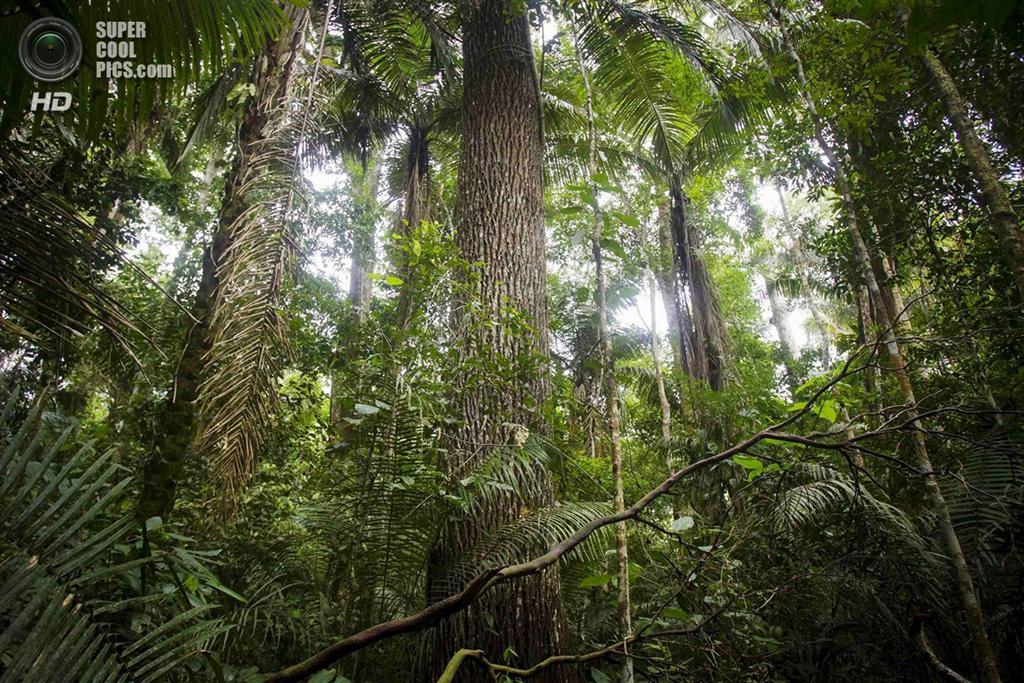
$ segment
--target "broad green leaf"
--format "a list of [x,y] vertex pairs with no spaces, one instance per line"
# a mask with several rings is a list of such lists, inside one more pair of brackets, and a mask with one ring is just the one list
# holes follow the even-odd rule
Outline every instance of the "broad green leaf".
[[611,580],[612,576],[608,574],[601,574],[587,577],[580,582],[580,588],[589,588],[601,586],[608,584]]

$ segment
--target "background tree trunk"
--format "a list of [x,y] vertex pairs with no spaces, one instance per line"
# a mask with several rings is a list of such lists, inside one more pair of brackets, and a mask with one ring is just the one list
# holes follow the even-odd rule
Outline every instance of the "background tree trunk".
[[1004,255],[1012,270],[1019,292],[1024,296],[1024,235],[1021,231],[1018,218],[1001,183],[987,149],[979,137],[955,82],[933,51],[925,48],[921,55],[921,62],[934,83],[947,115],[952,123],[967,162],[974,174],[980,188],[983,204],[988,208],[996,233],[1004,248]]
[[[576,46],[577,60],[585,90],[585,99],[588,124],[588,176],[591,193],[594,197],[591,247],[595,268],[595,283],[598,312],[601,362],[605,381],[605,417],[610,439],[611,465],[614,486],[614,511],[619,514],[625,509],[622,466],[621,417],[607,302],[607,280],[602,253],[603,214],[597,201],[598,188],[593,179],[597,169],[597,142],[590,77]],[[616,549],[618,586],[617,609],[620,639],[625,643],[632,635],[629,567],[627,526],[625,522],[616,524]],[[632,683],[634,678],[633,659],[628,656],[623,659],[620,675],[620,683]]]
[[869,252],[859,228],[856,208],[847,176],[832,147],[825,138],[823,124],[808,90],[802,63],[776,5],[770,0],[773,14],[782,34],[783,43],[796,67],[798,84],[806,107],[815,125],[815,137],[834,174],[836,186],[845,211],[856,263],[874,304],[881,328],[881,341],[907,407],[906,416],[911,421],[912,443],[917,468],[923,473],[923,481],[955,575],[961,606],[965,615],[979,673],[985,683],[1000,683],[1001,679],[992,648],[985,629],[985,620],[959,539],[953,526],[948,507],[930,459],[921,426],[917,420],[917,403],[906,363],[894,334],[893,323],[874,273]]
[[783,221],[783,229],[793,238],[793,253],[796,267],[804,295],[804,299],[810,311],[821,338],[823,367],[830,368],[830,335],[825,322],[825,318],[815,300],[810,285],[810,278],[809,267],[799,234],[791,219],[785,197],[780,185],[776,185]]
[[771,314],[771,322],[774,327],[779,338],[779,346],[787,384],[792,396],[797,386],[797,379],[794,365],[793,344],[789,330],[786,315],[788,308],[777,283],[766,276],[766,288]]

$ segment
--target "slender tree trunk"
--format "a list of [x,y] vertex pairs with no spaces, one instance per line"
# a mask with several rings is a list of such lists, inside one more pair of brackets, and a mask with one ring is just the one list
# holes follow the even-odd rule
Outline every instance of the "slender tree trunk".
[[362,170],[356,186],[359,192],[354,199],[357,204],[352,229],[352,263],[350,275],[349,301],[356,312],[357,321],[361,323],[365,320],[372,293],[371,285],[368,275],[372,271],[375,252],[375,230],[377,199],[381,169],[379,163],[371,159]]
[[[656,281],[653,271],[648,268],[647,275],[650,300],[651,334],[651,348],[661,416],[661,434],[665,453],[666,469],[669,474],[675,473],[675,465],[671,449],[669,445],[671,438],[671,408],[667,395],[660,355],[660,342],[657,323],[657,288]],[[676,520],[677,516],[676,496],[668,495],[670,519]]]
[[[468,358],[498,358],[512,366],[514,382],[505,387],[474,376],[470,362],[452,397],[465,422],[449,439],[451,453],[446,464],[455,477],[462,467],[471,467],[492,453],[496,444],[519,445],[530,431],[544,431],[542,407],[549,394],[545,365],[549,351],[547,333],[545,238],[543,206],[540,100],[525,4],[504,0],[462,0],[464,84],[462,130],[457,193],[457,245],[468,264],[483,264],[465,277],[463,284],[471,293],[456,302],[456,315],[461,317],[459,347]],[[497,660],[508,647],[516,653],[515,663],[532,663],[566,648],[566,630],[556,566],[542,573],[512,582],[487,595],[478,606],[445,620],[436,630],[424,680],[435,680],[453,654],[461,648],[479,648]],[[547,471],[533,473],[536,485],[492,498],[481,516],[449,522],[434,549],[428,579],[428,599],[436,601],[460,589],[466,577],[453,573],[453,566],[498,529],[520,518],[526,509],[534,510],[554,503],[553,489]],[[574,680],[575,669],[557,666],[537,679],[544,681]],[[458,674],[465,679],[488,680],[480,670]],[[531,329],[508,322],[510,307],[518,312],[514,317]]]
[[786,316],[787,307],[777,283],[766,276],[766,288],[771,314],[771,323],[775,327],[779,340],[779,346],[787,383],[791,397],[795,392],[797,385],[797,378],[794,366],[793,343],[789,331]]
[[[606,420],[609,432],[612,470],[614,485],[614,509],[617,514],[625,510],[622,468],[621,417],[607,305],[607,278],[604,268],[601,244],[603,228],[603,217],[600,206],[594,201],[591,245],[594,262],[598,311],[601,360],[605,382],[605,398]],[[625,522],[616,524],[616,547],[618,590],[617,609],[619,624],[619,634],[625,652],[625,643],[632,635],[627,526]],[[593,178],[597,170],[597,138],[594,120],[593,95],[588,72],[577,47],[576,52],[578,64],[585,90],[585,100],[588,123],[588,176],[591,192],[596,199],[598,190]],[[620,676],[621,683],[632,683],[634,677],[632,657],[626,656],[623,660]]]
[[290,23],[257,59],[253,77],[257,93],[250,99],[238,133],[238,150],[227,180],[217,229],[203,255],[202,277],[191,310],[192,318],[184,347],[176,365],[174,381],[163,410],[158,413],[154,430],[153,452],[143,469],[139,516],[144,520],[154,516],[167,517],[174,508],[178,479],[195,434],[195,403],[206,357],[210,347],[210,325],[218,284],[217,270],[230,246],[229,229],[248,206],[242,181],[253,162],[253,156],[265,147],[270,130],[268,123],[288,101],[299,49],[308,18],[308,10],[293,8],[288,11]]
[[773,15],[781,31],[784,45],[795,65],[802,98],[815,126],[815,137],[833,172],[844,210],[857,264],[879,316],[882,330],[881,340],[907,408],[906,416],[911,420],[912,442],[917,467],[922,473],[926,492],[933,508],[956,579],[961,606],[964,611],[979,673],[985,683],[1001,683],[993,651],[985,629],[985,620],[959,539],[953,526],[948,507],[930,459],[921,425],[917,420],[917,403],[907,366],[893,331],[893,326],[871,264],[869,253],[858,224],[857,213],[850,185],[844,169],[824,134],[824,127],[808,88],[802,63],[774,0],[769,0]]
[[679,317],[678,294],[674,274],[674,252],[671,239],[670,224],[670,209],[662,203],[658,205],[658,252],[655,261],[655,274],[661,294],[666,315],[667,329],[675,367],[681,375],[689,373],[683,350],[683,342]]
[[[352,195],[353,206],[351,231],[352,251],[348,299],[353,311],[356,328],[353,332],[357,337],[362,332],[358,329],[366,320],[372,296],[372,285],[368,275],[372,271],[375,252],[375,235],[378,212],[377,196],[381,171],[380,162],[370,159],[350,175],[350,183],[354,191]],[[340,436],[344,416],[341,402],[342,390],[342,377],[336,372],[332,375],[330,399],[330,422]],[[336,363],[342,362],[355,337],[338,339],[335,351]]]
[[934,84],[947,115],[952,123],[966,160],[980,186],[982,201],[989,211],[995,231],[1002,244],[1005,257],[1012,270],[1019,292],[1024,295],[1024,235],[1021,231],[1019,220],[995,169],[988,151],[979,137],[958,89],[951,76],[935,53],[926,47],[920,55],[921,62]]

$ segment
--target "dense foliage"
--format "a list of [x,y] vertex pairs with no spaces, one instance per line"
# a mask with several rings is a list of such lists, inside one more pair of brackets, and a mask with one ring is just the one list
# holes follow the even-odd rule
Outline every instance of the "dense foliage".
[[[359,0],[60,1],[8,3],[0,18],[0,403],[0,681],[727,681],[1024,680],[1024,405],[1024,156],[1024,5],[1010,0]],[[17,37],[32,18],[68,18],[94,54],[97,17],[147,21],[141,59],[176,66],[167,81],[97,79],[91,60],[67,83],[33,84],[17,62]],[[33,91],[72,91],[76,104],[65,113],[28,111]]]

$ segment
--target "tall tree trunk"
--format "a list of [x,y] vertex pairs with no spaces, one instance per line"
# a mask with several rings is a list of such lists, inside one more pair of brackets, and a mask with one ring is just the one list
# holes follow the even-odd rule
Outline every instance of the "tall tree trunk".
[[679,294],[674,273],[674,251],[671,238],[670,217],[670,208],[663,203],[658,204],[658,248],[654,271],[661,294],[667,322],[667,329],[675,367],[679,373],[684,374],[689,372],[683,348],[682,328],[679,318]]
[[[650,302],[649,314],[650,318],[651,350],[661,417],[661,434],[665,453],[666,469],[669,475],[675,472],[675,465],[669,445],[671,438],[671,407],[668,398],[661,358],[661,350],[657,318],[657,309],[658,285],[655,266],[658,257],[657,250],[652,250],[643,226],[637,226],[636,235],[642,251]],[[676,519],[676,495],[668,495],[670,519]],[[659,210],[658,220],[660,232],[661,211]],[[666,305],[666,311],[670,308]]]
[[[607,304],[607,277],[605,272],[601,246],[603,227],[603,214],[595,198],[593,209],[593,222],[591,234],[591,248],[594,261],[599,325],[601,363],[605,380],[605,397],[606,421],[609,433],[612,473],[614,485],[614,509],[617,514],[625,510],[622,468],[621,416]],[[619,522],[616,526],[616,547],[618,587],[617,610],[619,625],[619,636],[626,652],[626,642],[632,635],[627,526],[625,522]],[[597,169],[597,137],[594,119],[593,98],[589,74],[576,46],[576,54],[585,92],[585,101],[588,124],[588,176],[591,194],[596,198],[599,189],[593,179]],[[620,676],[621,683],[632,683],[634,676],[632,657],[626,656],[623,660]]]
[[296,59],[308,18],[308,10],[293,8],[288,10],[289,23],[257,59],[253,77],[257,92],[249,101],[237,135],[238,149],[226,183],[218,224],[210,244],[204,251],[201,278],[191,310],[191,325],[175,370],[174,380],[163,410],[158,413],[154,427],[153,451],[143,470],[138,515],[144,520],[154,516],[167,517],[173,509],[181,470],[195,435],[195,402],[203,372],[205,357],[210,348],[210,325],[218,284],[217,270],[230,246],[229,229],[248,207],[242,182],[256,155],[265,147],[273,129],[267,125],[288,101],[296,65]]
[[789,331],[786,316],[787,306],[777,283],[770,278],[766,277],[766,288],[771,314],[771,323],[775,327],[779,340],[779,347],[787,384],[791,397],[795,392],[797,385],[797,378],[794,365],[793,344]]
[[[462,0],[464,82],[462,136],[457,193],[458,226],[456,240],[464,260],[481,268],[465,276],[464,284],[472,293],[455,305],[462,320],[459,343],[465,356],[500,358],[514,369],[514,383],[500,387],[466,373],[453,397],[465,423],[450,438],[449,470],[473,466],[491,453],[495,444],[521,444],[528,431],[544,431],[541,408],[550,391],[544,367],[548,354],[540,101],[525,4],[504,0]],[[562,609],[557,567],[510,583],[488,594],[480,604],[443,622],[436,630],[436,645],[428,655],[429,680],[435,679],[458,648],[480,648],[496,659],[509,647],[517,654],[516,663],[531,663],[565,649],[567,627]],[[455,520],[446,526],[432,554],[428,585],[428,599],[437,600],[460,588],[466,577],[452,576],[452,567],[497,529],[522,517],[524,508],[532,510],[553,504],[553,490],[547,471],[534,472],[536,486],[523,487],[522,494],[504,493],[488,502],[484,513],[471,519]],[[556,667],[538,678],[543,681],[564,681],[576,675],[570,667]],[[510,306],[531,330],[507,322]],[[491,680],[480,670],[458,674],[465,679]],[[478,315],[493,324],[480,325]]]
[[[420,227],[421,221],[430,221],[429,175],[429,130],[415,122],[410,126],[409,139],[409,147],[405,172],[405,191],[401,217],[396,232],[407,237]],[[402,282],[396,307],[396,322],[399,330],[407,330],[415,313],[413,302],[415,269],[403,252],[399,252],[396,265]]]
[[893,333],[893,326],[871,264],[870,255],[859,227],[856,208],[847,176],[832,147],[825,138],[823,123],[808,89],[802,62],[790,37],[785,23],[774,0],[769,0],[769,5],[781,32],[784,45],[795,65],[801,96],[815,127],[815,137],[833,172],[836,186],[844,208],[855,258],[881,323],[881,340],[905,403],[912,433],[912,443],[917,467],[922,473],[927,495],[931,503],[955,575],[961,606],[964,611],[979,673],[985,683],[1001,683],[995,657],[985,629],[985,620],[961,544],[952,523],[948,507],[930,459],[921,425],[917,419],[917,403],[908,369],[898,342]]
[[[350,173],[350,183],[354,191],[351,198],[353,203],[351,232],[352,250],[348,299],[354,313],[354,321],[357,329],[352,330],[352,336],[338,340],[335,350],[336,364],[348,355],[347,350],[355,338],[361,333],[359,328],[366,319],[372,296],[372,285],[368,275],[372,270],[375,253],[375,235],[378,206],[377,196],[382,166],[377,160],[371,158],[358,166],[358,171]],[[341,401],[341,377],[336,371],[332,377],[330,399],[330,423],[337,428],[343,425],[344,414]]]
[[[699,246],[696,236],[687,219],[679,174],[673,174],[670,180],[670,195],[671,199],[670,228],[675,256],[676,280],[682,302],[680,320],[681,325],[680,336],[684,338],[684,351],[688,353],[689,368],[692,376],[705,381],[715,390],[721,390],[725,383],[726,331],[712,281],[705,265],[698,253]],[[691,321],[693,328],[685,329]]]
[[[989,211],[996,234],[1003,246],[1004,255],[1012,270],[1019,292],[1024,296],[1024,235],[1021,231],[1019,220],[995,169],[988,151],[979,137],[955,82],[938,57],[932,50],[925,48],[920,55],[921,63],[933,82],[946,113],[952,124],[966,160],[980,186],[982,201]],[[901,8],[905,20],[908,13],[906,8]]]
[[[669,445],[671,438],[671,407],[667,396],[660,354],[660,342],[657,321],[657,288],[656,279],[652,270],[648,267],[647,271],[648,289],[650,298],[651,336],[651,348],[661,416],[661,431],[663,446],[665,450],[666,471],[670,474],[675,473],[675,465],[671,449]],[[677,516],[676,495],[669,494],[668,498],[670,518],[675,520]]]
[[358,182],[354,183],[357,188],[357,196],[353,197],[356,204],[352,229],[352,261],[350,274],[349,301],[356,313],[357,322],[361,323],[365,320],[372,293],[370,281],[368,275],[372,271],[375,252],[375,230],[377,198],[381,170],[379,163],[372,159],[362,168]]

